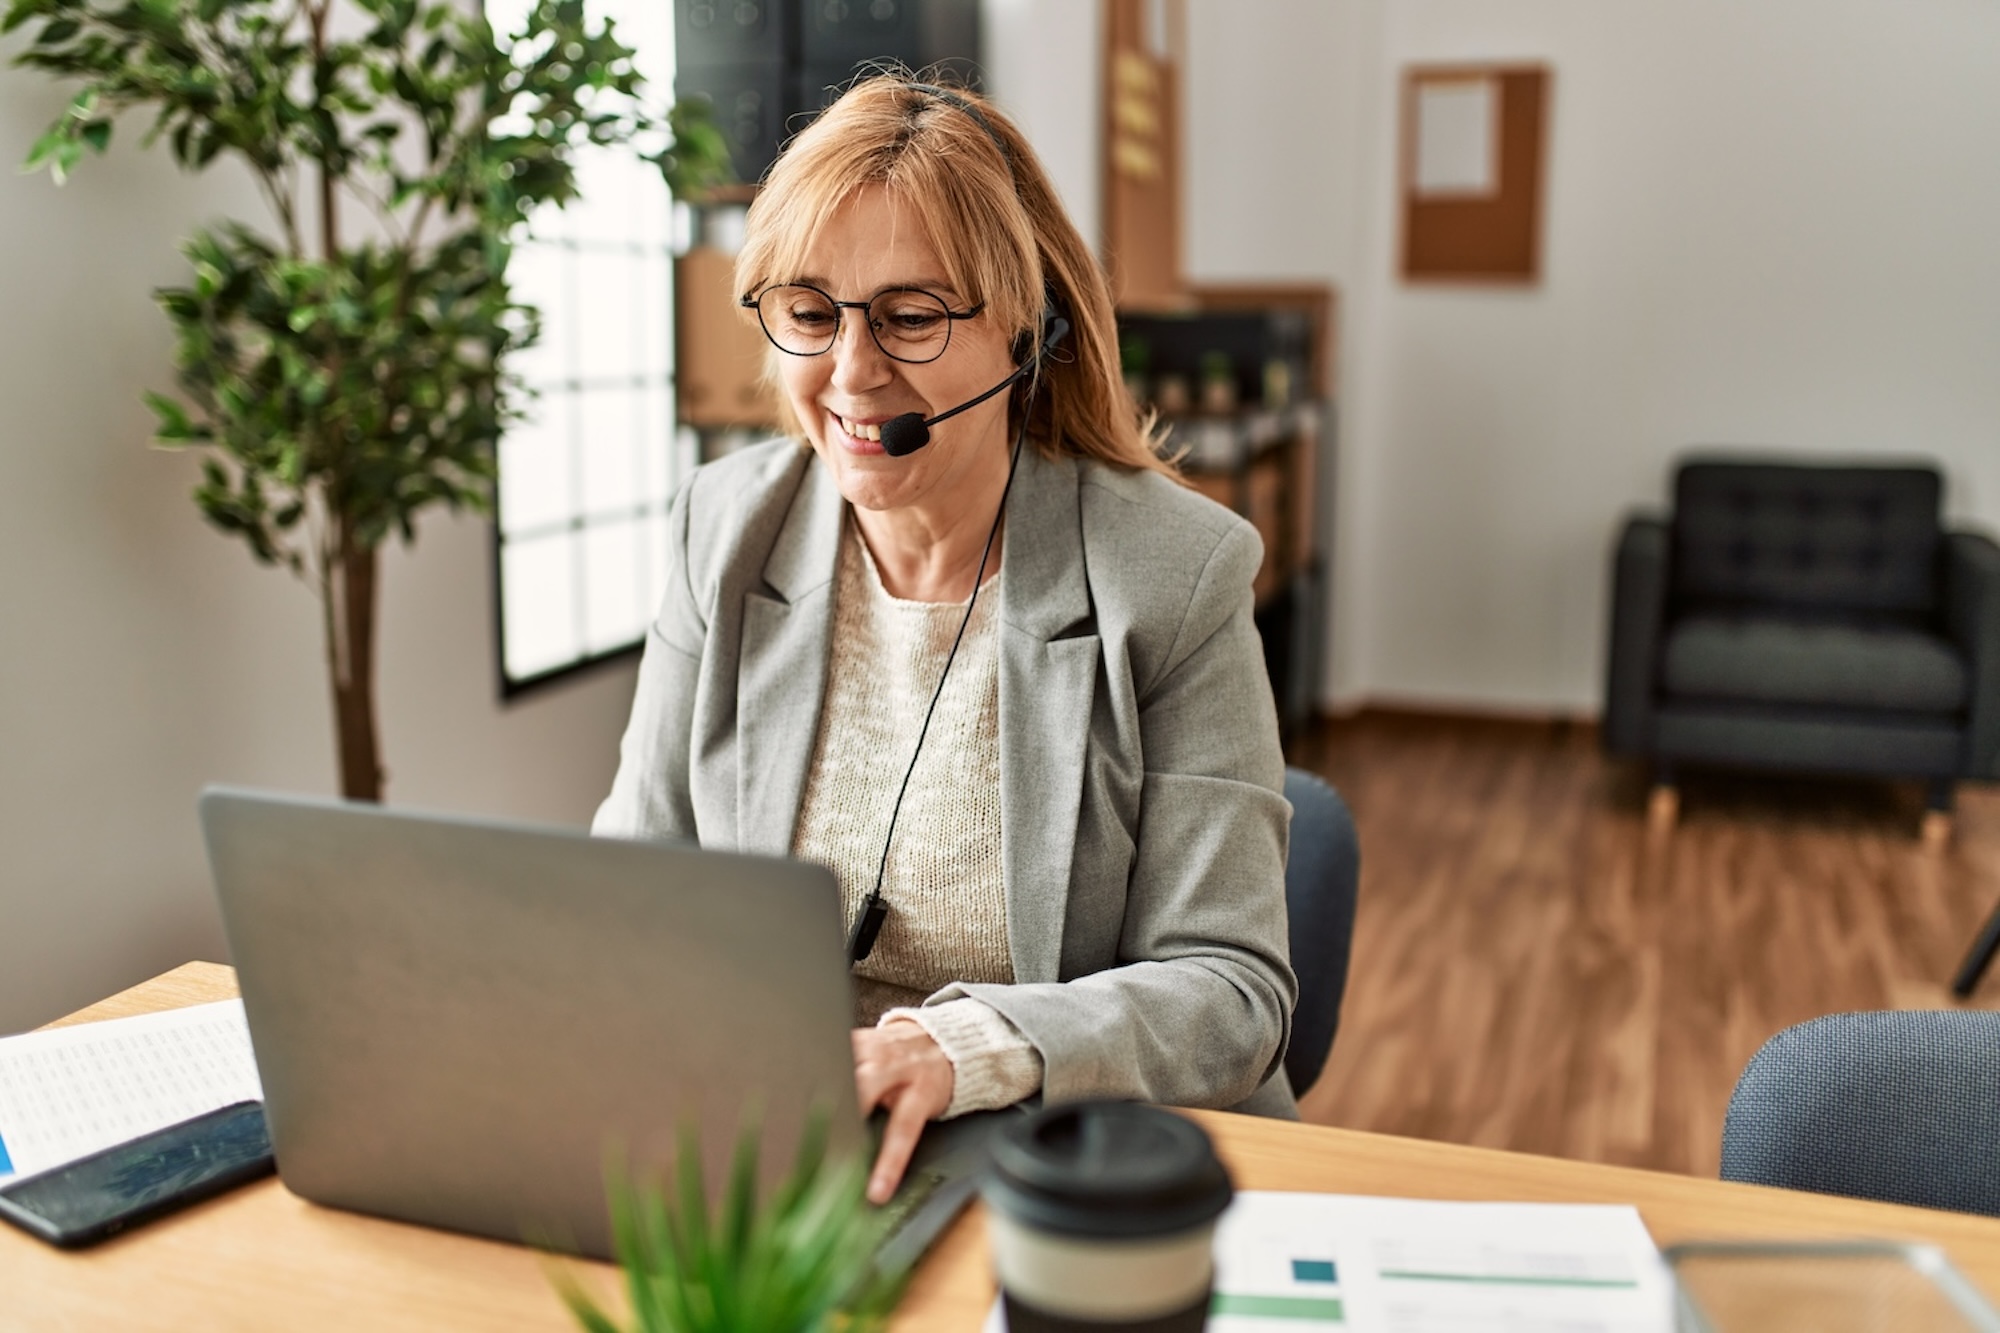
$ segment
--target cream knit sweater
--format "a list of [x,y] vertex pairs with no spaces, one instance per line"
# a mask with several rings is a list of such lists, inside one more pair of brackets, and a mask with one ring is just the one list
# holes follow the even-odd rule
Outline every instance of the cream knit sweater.
[[[882,886],[889,913],[870,956],[855,967],[858,1024],[910,1019],[925,1027],[955,1067],[954,1095],[946,1116],[1007,1105],[1038,1090],[1042,1077],[1042,1057],[998,1011],[969,997],[921,1008],[923,999],[953,982],[1012,983],[1001,859],[997,653],[998,573],[983,585],[904,798]],[[889,595],[850,514],[838,561],[832,646],[826,692],[792,853],[830,868],[840,883],[844,921],[852,921],[873,885],[896,796],[964,612],[963,604],[910,602]]]

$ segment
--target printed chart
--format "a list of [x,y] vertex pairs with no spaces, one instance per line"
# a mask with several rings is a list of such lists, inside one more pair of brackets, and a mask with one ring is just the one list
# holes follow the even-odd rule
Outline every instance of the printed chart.
[[241,1000],[231,1000],[127,1018],[34,1032],[0,1040],[0,1183],[37,1173],[232,1103],[263,1098]]
[[1248,1192],[1240,1194],[1218,1228],[1216,1293],[1211,1308],[1210,1333],[1302,1333],[1337,1328],[1346,1333],[1471,1333],[1482,1329],[1516,1333],[1671,1333],[1671,1280],[1635,1209],[1615,1206],[1444,1202],[1328,1195]]

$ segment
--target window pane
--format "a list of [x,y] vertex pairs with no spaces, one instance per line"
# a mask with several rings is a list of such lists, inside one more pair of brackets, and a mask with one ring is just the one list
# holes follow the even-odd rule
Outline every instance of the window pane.
[[581,409],[582,512],[589,516],[629,510],[640,502],[643,482],[639,450],[640,439],[639,392],[629,388],[590,388],[578,394]]
[[575,401],[570,393],[547,393],[525,405],[531,418],[512,427],[501,439],[499,450],[499,520],[502,533],[510,535],[569,520],[575,511],[570,423]]
[[529,385],[540,387],[565,382],[575,374],[568,348],[574,336],[567,332],[574,324],[572,256],[558,246],[529,242],[515,247],[506,272],[516,301],[539,308],[542,320],[542,339],[534,346],[511,355],[507,367],[523,377]]
[[[566,208],[544,207],[531,218],[514,251],[509,278],[517,299],[542,311],[543,340],[536,348],[510,356],[506,369],[542,391],[526,408],[531,419],[510,427],[499,447],[499,534],[504,674],[512,681],[545,674],[640,641],[662,589],[666,501],[695,459],[694,442],[674,421],[671,253],[680,217],[657,172],[630,149],[585,147],[576,155],[578,195]],[[633,47],[653,101],[669,96],[674,75],[672,7],[653,0],[586,0],[593,19],[614,19],[618,38]],[[531,0],[503,0],[486,11],[503,36],[521,25]]]
[[671,272],[666,253],[661,249],[640,258],[636,296],[638,307],[640,361],[648,374],[673,365],[672,345]]
[[506,544],[502,554],[504,659],[507,676],[517,680],[570,663],[580,655],[575,557],[577,537],[565,531],[542,539]]
[[617,38],[637,51],[636,64],[649,85],[648,91],[661,98],[671,86],[674,70],[674,32],[671,6],[658,0],[604,0],[593,7],[593,12],[615,21]]
[[640,239],[639,197],[648,172],[657,183],[658,171],[637,160],[631,151],[600,148],[585,148],[576,154],[577,186],[585,207],[571,209],[572,238],[581,244],[628,244]]
[[640,356],[640,318],[637,287],[643,276],[637,256],[629,252],[583,250],[577,254],[578,308],[576,315],[581,374],[594,382],[610,378],[631,378],[643,372]]
[[643,605],[639,563],[642,557],[641,525],[631,520],[592,526],[583,535],[584,580],[586,589],[586,651],[596,653],[627,645],[642,636],[648,617]]

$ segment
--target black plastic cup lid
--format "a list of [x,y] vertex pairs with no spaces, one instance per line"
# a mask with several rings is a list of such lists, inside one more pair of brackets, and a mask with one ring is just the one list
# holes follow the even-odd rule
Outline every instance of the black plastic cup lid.
[[1045,1107],[997,1137],[992,1146],[992,1164],[981,1192],[988,1205],[1027,1227],[1070,1235],[1108,1239],[1162,1236],[1193,1228],[1217,1217],[1233,1198],[1233,1187],[1204,1130],[1183,1116],[1141,1103],[1098,1101]]

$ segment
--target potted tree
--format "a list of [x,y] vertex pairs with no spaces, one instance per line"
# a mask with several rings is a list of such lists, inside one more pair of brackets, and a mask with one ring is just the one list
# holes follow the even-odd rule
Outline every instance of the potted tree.
[[148,392],[160,444],[206,451],[194,499],[210,524],[243,540],[258,561],[290,568],[321,597],[343,795],[377,801],[383,785],[374,685],[379,549],[394,534],[411,541],[415,516],[429,505],[489,510],[497,435],[518,414],[522,386],[502,369],[505,355],[539,336],[536,311],[511,299],[506,277],[511,240],[535,208],[575,197],[575,155],[587,145],[628,146],[658,166],[677,195],[727,178],[727,145],[697,107],[648,108],[632,50],[576,0],[532,0],[519,32],[503,38],[478,11],[419,0],[11,0],[0,32],[40,24],[16,63],[82,83],[71,103],[30,151],[25,170],[48,169],[59,184],[89,152],[103,152],[123,111],[152,112],[146,143],[164,139],[180,166],[198,171],[227,156],[246,165],[270,208],[265,230],[234,220],[198,230],[182,247],[193,268],[187,285],[155,293],[173,327],[180,397]]

